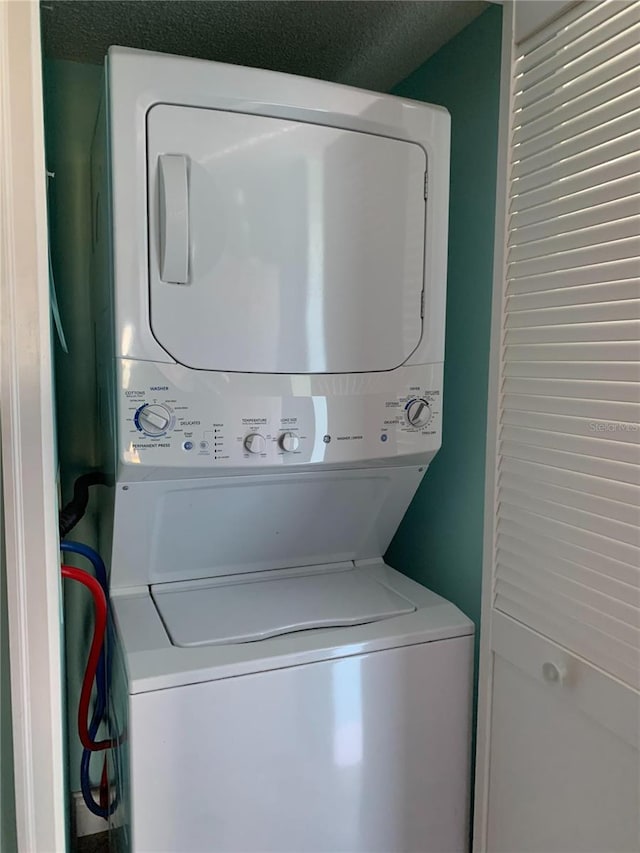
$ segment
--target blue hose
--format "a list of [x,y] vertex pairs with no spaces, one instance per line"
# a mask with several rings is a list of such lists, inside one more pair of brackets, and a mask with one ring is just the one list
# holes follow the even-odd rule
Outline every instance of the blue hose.
[[96,578],[102,587],[106,595],[108,595],[108,584],[106,568],[104,562],[99,554],[93,549],[85,544],[67,540],[63,540],[60,544],[60,548],[63,552],[74,553],[81,555],[88,559],[92,564],[95,572]]
[[[107,664],[106,647],[106,642],[102,649],[96,672],[96,684],[97,696],[89,726],[89,735],[93,741],[107,710],[107,696],[110,680],[110,669]],[[93,814],[106,819],[114,812],[118,804],[118,796],[114,799],[106,809],[95,803],[91,789],[90,774],[90,765],[91,751],[85,748],[82,753],[80,769],[81,790],[86,806]],[[108,584],[106,568],[103,560],[95,550],[84,544],[67,540],[63,540],[60,544],[60,551],[77,554],[86,558],[92,564],[96,578],[100,584],[108,601]]]

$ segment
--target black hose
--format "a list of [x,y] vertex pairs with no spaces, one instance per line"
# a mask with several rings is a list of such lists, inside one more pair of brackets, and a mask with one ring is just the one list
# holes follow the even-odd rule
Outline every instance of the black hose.
[[75,480],[72,499],[59,511],[59,530],[61,539],[65,538],[85,514],[89,498],[89,487],[96,485],[108,485],[108,480],[104,473],[97,471],[82,475]]

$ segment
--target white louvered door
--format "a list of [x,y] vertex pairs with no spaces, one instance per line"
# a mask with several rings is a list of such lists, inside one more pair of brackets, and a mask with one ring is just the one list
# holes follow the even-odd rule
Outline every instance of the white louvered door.
[[494,474],[488,487],[475,843],[476,850],[624,853],[640,850],[640,374],[640,2],[607,1],[574,3],[560,17],[510,47],[509,97],[503,99],[504,165],[504,251],[498,250],[494,326],[493,433],[489,441],[488,466]]

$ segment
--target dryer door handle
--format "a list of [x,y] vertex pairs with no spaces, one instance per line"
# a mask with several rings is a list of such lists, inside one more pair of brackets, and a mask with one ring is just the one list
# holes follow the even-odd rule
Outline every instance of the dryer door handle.
[[173,283],[188,283],[189,249],[189,219],[188,158],[184,155],[167,154],[158,156],[159,222],[160,277],[162,281]]

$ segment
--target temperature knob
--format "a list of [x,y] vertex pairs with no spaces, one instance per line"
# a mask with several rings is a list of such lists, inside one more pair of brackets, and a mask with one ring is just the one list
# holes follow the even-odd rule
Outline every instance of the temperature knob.
[[423,427],[427,425],[431,417],[431,413],[429,403],[423,398],[418,398],[410,401],[406,407],[406,417],[409,424],[417,428]]
[[282,450],[286,452],[295,452],[299,446],[299,437],[293,432],[284,432],[279,439],[279,444]]
[[265,452],[266,444],[265,438],[261,435],[256,433],[251,434],[247,435],[244,441],[244,447],[249,453],[258,454]]
[[159,436],[165,433],[170,426],[171,422],[171,413],[165,406],[158,404],[145,404],[136,411],[135,418],[135,424],[138,429],[149,436]]

